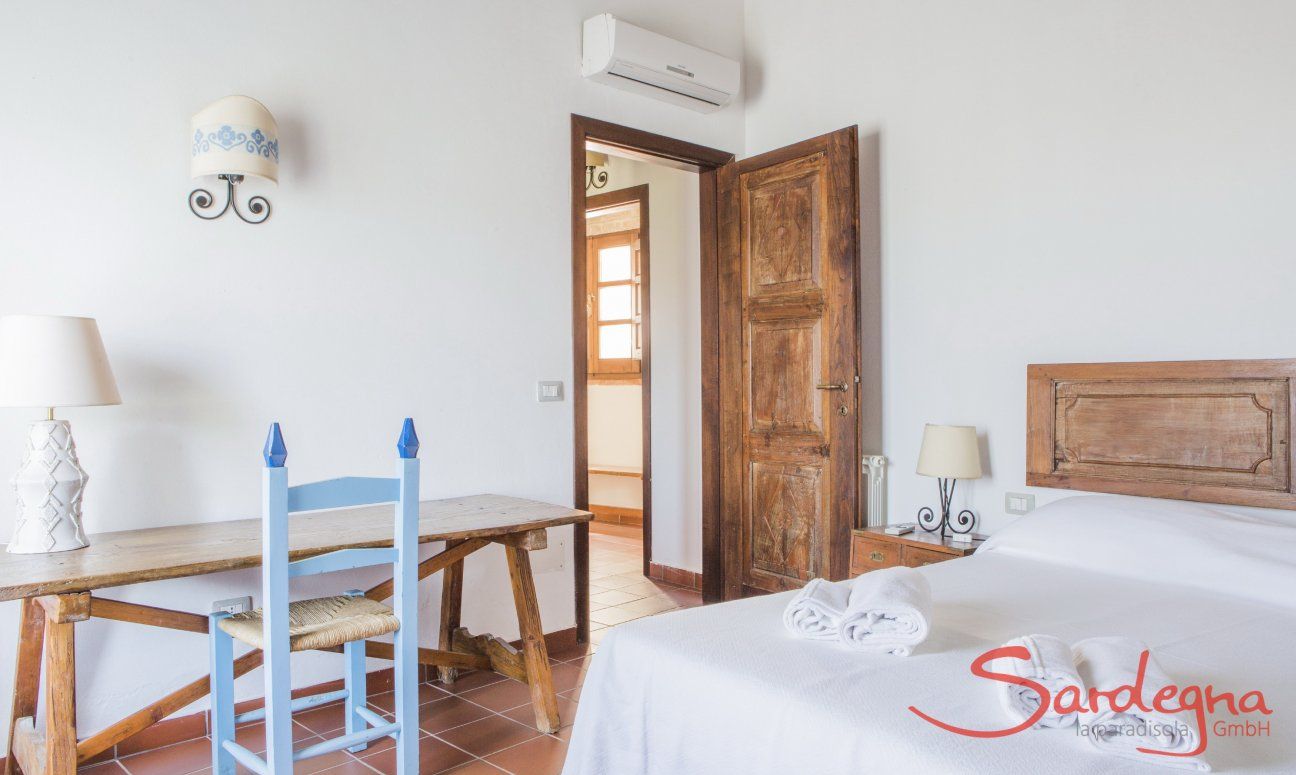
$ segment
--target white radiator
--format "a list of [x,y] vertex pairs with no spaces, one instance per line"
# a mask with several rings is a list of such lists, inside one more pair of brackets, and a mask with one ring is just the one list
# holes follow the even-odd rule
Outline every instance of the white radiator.
[[866,455],[863,459],[863,470],[867,483],[867,496],[865,518],[867,527],[887,525],[886,502],[886,458],[881,455]]

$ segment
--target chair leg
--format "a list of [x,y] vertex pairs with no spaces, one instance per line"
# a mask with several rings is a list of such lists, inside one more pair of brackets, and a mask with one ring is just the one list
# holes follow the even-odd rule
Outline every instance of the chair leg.
[[265,725],[267,750],[264,756],[267,766],[267,775],[290,775],[293,771],[293,750],[290,672],[290,655],[285,647],[282,653],[276,653],[270,649],[265,650],[265,660],[263,669],[265,673],[265,700],[266,710]]
[[396,741],[397,775],[418,775],[419,765],[417,631],[408,632],[404,622],[416,621],[413,615],[402,620],[402,626],[394,635],[394,683],[395,717],[400,726]]
[[[364,639],[345,643],[344,650],[346,664],[345,687],[347,692],[346,707],[346,733],[350,734],[362,731],[368,727],[367,722],[357,713],[357,709],[365,707],[367,700],[366,651],[366,644]],[[369,746],[366,742],[347,749],[353,753],[363,751]]]
[[211,616],[210,623],[212,771],[213,775],[235,775],[236,767],[234,758],[224,747],[225,741],[234,739],[235,734],[233,685],[234,679],[232,638],[218,626],[218,622],[229,614]]

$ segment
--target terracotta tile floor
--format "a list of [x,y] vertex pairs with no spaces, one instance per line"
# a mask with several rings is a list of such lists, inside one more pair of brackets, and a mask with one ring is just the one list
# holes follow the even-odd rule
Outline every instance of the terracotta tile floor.
[[[642,546],[639,531],[621,527],[596,525],[591,531],[591,646],[550,654],[563,729],[553,736],[537,733],[525,686],[494,674],[481,672],[465,674],[453,687],[431,682],[420,686],[420,775],[449,772],[465,775],[510,773],[514,775],[557,775],[561,770],[588,658],[609,628],[637,618],[702,604],[698,593],[652,582],[642,576]],[[204,737],[81,768],[80,775],[210,775],[210,740]],[[370,775],[395,773],[391,740],[385,740],[356,755],[342,751],[297,764],[296,775]],[[337,735],[344,724],[341,704],[334,704],[294,715],[295,738],[298,745]],[[258,722],[239,728],[238,739],[260,754],[264,749],[263,725]],[[389,718],[392,699],[389,692],[371,697],[371,707]]]

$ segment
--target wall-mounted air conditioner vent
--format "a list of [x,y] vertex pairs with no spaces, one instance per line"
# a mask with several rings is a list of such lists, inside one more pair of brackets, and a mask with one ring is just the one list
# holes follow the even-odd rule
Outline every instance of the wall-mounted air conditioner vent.
[[584,23],[582,75],[604,83],[644,94],[703,112],[711,112],[728,104],[737,93],[741,77],[740,63],[629,24],[607,13],[587,19]]

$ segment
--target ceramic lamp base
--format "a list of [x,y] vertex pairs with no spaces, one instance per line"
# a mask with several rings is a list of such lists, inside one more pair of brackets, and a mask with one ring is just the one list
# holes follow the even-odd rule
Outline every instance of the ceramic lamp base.
[[89,477],[79,463],[69,423],[63,420],[43,420],[32,423],[29,430],[26,456],[13,481],[19,509],[13,537],[7,548],[9,553],[52,553],[83,548],[89,544],[82,523],[81,510],[82,496]]

